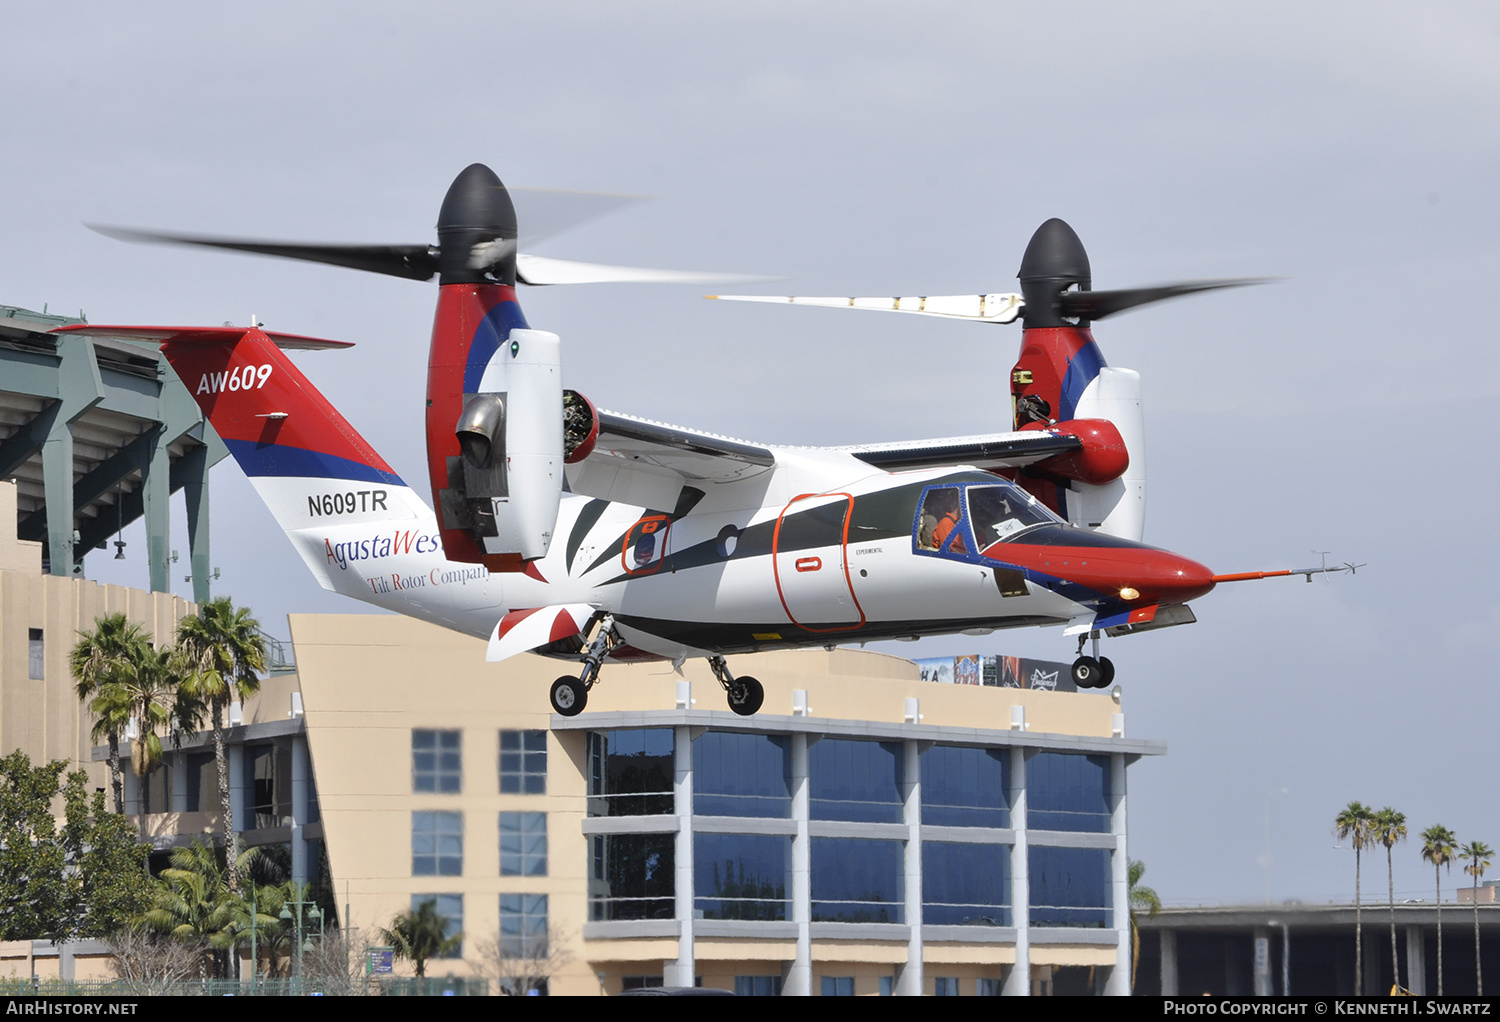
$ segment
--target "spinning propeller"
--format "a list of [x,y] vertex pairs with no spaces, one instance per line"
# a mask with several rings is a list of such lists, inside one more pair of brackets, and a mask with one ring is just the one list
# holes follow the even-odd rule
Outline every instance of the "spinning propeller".
[[1009,323],[1021,318],[1026,327],[1056,327],[1080,325],[1146,304],[1203,291],[1263,283],[1264,277],[1179,282],[1149,287],[1103,291],[1092,291],[1089,259],[1077,234],[1062,219],[1052,218],[1039,227],[1026,248],[1018,275],[1022,289],[1020,294],[1007,293],[976,295],[899,297],[836,297],[721,295],[707,296],[714,299],[895,312],[996,323]]
[[757,282],[773,278],[731,274],[608,265],[537,256],[519,250],[519,246],[559,232],[634,201],[639,197],[524,189],[532,205],[551,215],[521,235],[511,194],[488,167],[475,163],[459,174],[444,198],[437,225],[438,243],[383,245],[312,244],[150,231],[90,225],[96,232],[124,241],[198,246],[315,262],[423,281],[438,275],[440,283],[485,283],[543,285],[593,283],[686,283]]

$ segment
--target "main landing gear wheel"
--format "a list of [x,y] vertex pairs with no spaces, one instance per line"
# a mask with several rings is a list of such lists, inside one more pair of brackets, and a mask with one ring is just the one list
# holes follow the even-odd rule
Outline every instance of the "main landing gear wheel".
[[1115,668],[1111,660],[1105,657],[1099,657],[1098,660],[1101,670],[1100,679],[1096,687],[1101,689],[1106,688],[1112,684],[1115,676]]
[[764,700],[764,689],[757,679],[748,676],[735,679],[728,689],[728,703],[732,711],[743,716],[754,715],[761,707]]
[[564,676],[557,679],[551,687],[550,698],[553,709],[558,713],[565,716],[574,716],[582,712],[587,703],[587,689],[583,683],[575,678]]
[[[1076,686],[1081,689],[1089,689],[1101,687],[1108,683],[1103,680],[1105,671],[1100,661],[1090,656],[1079,656],[1075,661],[1071,670],[1071,675]],[[1110,673],[1112,677],[1113,672],[1111,664]]]
[[600,666],[604,657],[621,641],[615,632],[613,615],[605,615],[601,620],[585,652],[581,674],[577,679],[564,676],[557,679],[550,689],[550,700],[554,711],[565,716],[576,716],[586,707],[588,691],[598,679]]

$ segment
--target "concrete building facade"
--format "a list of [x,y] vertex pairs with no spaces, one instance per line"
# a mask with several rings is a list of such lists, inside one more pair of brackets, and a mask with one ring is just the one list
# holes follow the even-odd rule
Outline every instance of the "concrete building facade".
[[291,617],[318,813],[337,888],[360,929],[384,924],[396,913],[431,897],[464,935],[464,960],[429,963],[429,974],[470,972],[481,944],[552,946],[549,988],[556,993],[614,993],[636,984],[709,985],[755,994],[982,994],[1049,992],[1059,977],[1109,993],[1128,993],[1126,769],[1137,757],[1163,752],[1162,745],[1124,737],[1121,709],[1111,696],[922,683],[910,660],[846,650],[759,654],[730,661],[737,674],[754,674],[767,689],[765,708],[749,719],[716,709],[720,691],[706,666],[653,664],[607,667],[585,713],[570,719],[551,714],[546,691],[565,664],[534,657],[485,665],[483,643],[408,619],[362,616]]

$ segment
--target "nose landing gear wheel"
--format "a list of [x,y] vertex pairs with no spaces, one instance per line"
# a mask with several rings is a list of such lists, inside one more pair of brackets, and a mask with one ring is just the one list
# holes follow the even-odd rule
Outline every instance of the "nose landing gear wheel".
[[1115,676],[1115,668],[1111,660],[1105,657],[1099,657],[1098,660],[1101,670],[1100,677],[1096,687],[1101,689],[1109,687],[1113,681]]
[[583,711],[587,701],[587,688],[577,679],[565,676],[557,679],[553,684],[550,691],[550,699],[553,709],[558,713],[565,716],[574,716]]
[[1090,689],[1098,687],[1107,682],[1102,682],[1104,671],[1100,661],[1090,656],[1080,656],[1075,661],[1071,670],[1072,679],[1077,687],[1081,689]]
[[755,678],[746,676],[735,679],[728,689],[728,700],[730,708],[737,714],[745,716],[753,715],[761,708],[764,698],[763,686]]

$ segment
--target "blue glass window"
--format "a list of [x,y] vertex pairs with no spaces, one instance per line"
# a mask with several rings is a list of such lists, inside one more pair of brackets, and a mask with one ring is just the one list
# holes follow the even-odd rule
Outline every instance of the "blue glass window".
[[1110,762],[1108,757],[1042,752],[1027,760],[1028,829],[1045,830],[1108,833],[1111,828],[1109,800]]
[[412,733],[413,767],[413,792],[458,793],[461,789],[461,730],[448,730],[414,729]]
[[822,976],[820,983],[820,996],[854,996],[854,977],[849,977]]
[[1111,918],[1109,891],[1111,852],[1107,849],[1066,848],[1030,845],[1028,858],[1031,926],[1109,927]]
[[780,996],[782,987],[782,977],[778,975],[757,976],[741,975],[735,977],[735,986],[734,991],[737,996]]
[[903,819],[901,788],[903,750],[900,744],[826,738],[809,747],[810,816],[815,819],[900,823]]
[[462,876],[463,848],[463,818],[461,812],[412,812],[412,876]]
[[923,841],[923,875],[924,923],[938,925],[1006,926],[1010,924],[1010,846],[1004,845]]
[[546,814],[541,812],[501,812],[499,822],[500,844],[500,875],[547,876],[547,835]]
[[700,815],[786,818],[790,816],[790,760],[789,743],[787,737],[737,733],[707,732],[693,742],[694,778],[694,813]]
[[[443,922],[442,935],[445,940],[457,937],[461,938],[463,933],[463,896],[459,894],[445,894],[422,893],[411,895],[410,905],[413,912],[417,912],[424,903],[432,903],[435,910]],[[459,941],[445,953],[433,955],[433,957],[447,959],[463,957],[462,943]]]
[[939,746],[933,746],[921,754],[922,823],[929,825],[1005,828],[1010,826],[1009,798],[1010,750]]
[[675,915],[675,834],[653,834],[599,834],[591,837],[592,873],[588,885],[591,920],[614,920],[669,919]]
[[545,794],[547,765],[547,733],[541,730],[500,731],[499,789],[502,794]]
[[674,738],[672,729],[643,729],[588,733],[589,779],[589,816],[615,816],[669,814],[673,812]]
[[934,996],[960,996],[960,982],[958,977],[944,977],[940,976],[934,978]]
[[792,840],[790,836],[695,833],[694,838],[695,880],[695,910],[705,919],[784,920],[790,917],[788,898],[790,891]]
[[811,920],[816,921],[899,923],[904,921],[904,842],[867,839],[813,838],[811,842]]
[[548,955],[548,896],[544,894],[500,894],[499,899],[500,921],[500,954],[505,957],[528,959],[545,959]]

